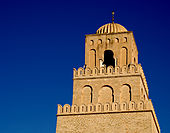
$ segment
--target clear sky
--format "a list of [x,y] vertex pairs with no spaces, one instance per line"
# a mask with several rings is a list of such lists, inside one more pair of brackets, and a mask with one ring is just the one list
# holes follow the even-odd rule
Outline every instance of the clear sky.
[[71,104],[72,100],[72,73],[73,67],[77,68],[84,65],[84,42],[85,34],[95,33],[99,27],[107,23],[111,22],[111,11],[115,10],[115,22],[120,24],[127,28],[129,31],[133,31],[138,49],[139,53],[139,62],[141,63],[145,73],[149,88],[150,96],[153,102],[160,125],[162,133],[168,133],[170,130],[169,122],[170,118],[169,112],[170,108],[170,88],[169,84],[170,68],[170,61],[169,57],[170,49],[170,9],[168,1],[162,0],[157,1],[153,0],[136,0],[132,1],[128,0],[112,0],[102,1],[98,0],[94,1],[90,0],[83,1],[79,0],[78,1],[70,0],[66,1],[50,0],[18,0],[12,1],[8,0],[2,1],[0,1],[0,133],[55,133],[56,117],[56,110],[57,104]]

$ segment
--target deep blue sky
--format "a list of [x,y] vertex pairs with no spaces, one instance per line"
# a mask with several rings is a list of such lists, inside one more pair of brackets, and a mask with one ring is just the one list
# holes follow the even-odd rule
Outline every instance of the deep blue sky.
[[152,99],[161,128],[163,133],[168,133],[170,129],[169,123],[170,117],[169,113],[170,107],[169,101],[170,95],[169,77],[170,73],[170,61],[169,57],[170,49],[170,12],[168,0],[166,1],[162,0],[158,1],[152,0],[133,1],[125,0],[112,0],[102,1],[98,0],[94,1],[89,0],[83,1],[66,1],[48,0],[44,1],[40,0],[18,1],[1,0],[0,3],[0,133],[55,133],[56,116],[56,104],[71,104],[72,98],[72,71],[73,67],[77,68],[84,65],[84,40],[85,34],[95,33],[98,28],[104,24],[111,22],[111,13],[114,8],[115,14],[115,22],[119,23],[126,27],[129,31],[133,31],[138,49],[139,53],[139,61],[142,65],[148,82],[150,97]]

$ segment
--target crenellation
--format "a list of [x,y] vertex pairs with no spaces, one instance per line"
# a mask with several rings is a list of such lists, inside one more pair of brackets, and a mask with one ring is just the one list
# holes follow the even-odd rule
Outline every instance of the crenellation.
[[99,71],[97,67],[94,67],[92,71],[92,75],[96,76],[97,75],[99,74]]
[[84,103],[83,105],[80,105],[80,110],[79,111],[80,113],[84,113],[87,112],[87,107]]
[[95,110],[95,106],[92,104],[88,104],[87,108],[87,112],[94,112]]
[[105,69],[107,69],[106,74],[108,75],[112,75],[114,73],[114,69],[113,66],[109,66]]
[[103,109],[103,105],[101,103],[97,103],[95,107],[96,111],[97,112],[101,112]]
[[119,104],[116,102],[115,102],[111,104],[111,107],[112,111],[119,111],[120,109],[120,104]]
[[134,101],[130,101],[129,106],[129,110],[136,110],[137,106],[135,102]]
[[128,65],[121,67],[123,68],[118,67],[112,68],[114,67],[110,66],[106,69],[106,66],[102,67],[99,69],[96,67],[91,70],[92,69],[88,68],[85,69],[81,67],[76,70],[74,67],[73,72],[73,79],[82,78],[93,78],[91,77],[95,78],[111,76],[118,76],[133,75],[131,74],[135,75],[137,75],[135,74],[140,75],[144,84],[144,85],[147,95],[148,98],[148,88],[146,78],[144,74],[143,70],[140,64],[137,65],[131,64],[130,65],[126,66]]
[[138,74],[142,74],[141,75],[143,79],[144,77],[145,83],[146,81],[143,71],[142,67],[139,65],[129,64],[131,65],[125,65],[122,67],[121,68],[117,66],[118,67],[113,68],[113,66],[108,66],[106,69],[106,66],[102,67],[99,69],[96,67],[91,70],[88,66],[86,69],[85,69],[81,67],[76,70],[74,67],[73,72],[73,78],[88,77],[93,77],[97,76],[95,77],[105,76],[112,75],[116,76],[121,75]]
[[126,102],[125,101],[121,103],[120,104],[120,110],[125,111],[128,109],[128,106]]
[[71,106],[71,113],[75,113],[79,112],[79,107],[75,104]]
[[111,111],[111,107],[110,103],[105,103],[103,106],[103,110],[104,112],[108,112]]
[[138,66],[138,64],[136,68],[136,65],[134,64],[130,64],[128,67],[128,72],[131,73],[131,74],[140,72],[140,70],[139,72],[137,68],[140,67]]
[[92,72],[92,71],[88,66],[85,70],[85,75],[87,76],[91,76]]
[[73,77],[77,77],[78,75],[76,68],[73,68]]
[[[127,74],[128,72],[128,66],[126,65],[124,65],[121,69],[120,73],[125,74]],[[130,74],[131,71],[129,71]]]
[[119,66],[116,66],[115,69],[115,75],[118,75],[119,74],[121,70]]
[[99,74],[102,75],[104,75],[106,72],[106,67],[101,67],[99,70]]
[[63,110],[62,105],[58,104],[57,110],[57,114],[59,114],[63,113]]
[[78,69],[77,74],[78,72],[77,76],[84,76],[85,74],[85,72],[83,68],[81,67],[79,68]]
[[114,102],[112,104],[108,103],[103,104],[99,103],[95,104],[96,105],[91,104],[87,105],[83,104],[79,106],[75,105],[70,106],[69,104],[65,104],[63,107],[60,105],[58,105],[58,110],[57,115],[72,114],[90,113],[96,113],[101,112],[99,113],[110,112],[115,112],[119,111],[117,112],[126,111],[141,111],[145,109],[146,110],[153,110],[153,106],[151,101],[141,101],[138,103],[133,102],[135,101],[131,101],[129,102],[124,102],[120,103]]
[[69,104],[65,104],[63,108],[63,112],[66,113],[71,113],[71,106]]

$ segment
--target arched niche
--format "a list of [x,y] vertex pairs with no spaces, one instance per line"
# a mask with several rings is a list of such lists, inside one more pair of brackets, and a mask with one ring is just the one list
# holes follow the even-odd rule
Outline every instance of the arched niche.
[[124,37],[123,40],[124,43],[127,42],[127,37]]
[[115,38],[114,41],[115,43],[119,43],[119,38]]
[[96,50],[95,49],[91,49],[89,52],[89,66],[90,68],[94,68],[96,65]]
[[94,45],[94,41],[92,40],[90,40],[90,45]]
[[84,86],[82,90],[81,99],[81,103],[86,105],[92,103],[92,87],[90,86]]
[[126,84],[124,84],[120,89],[120,101],[123,102],[127,102],[131,101],[131,89],[130,85]]
[[102,44],[102,40],[100,39],[98,39],[98,43],[99,45]]
[[108,37],[107,42],[107,44],[110,44],[110,39]]
[[128,51],[126,47],[122,47],[120,51],[120,66],[123,66],[128,64]]
[[102,103],[103,104],[108,103],[112,103],[114,100],[114,96],[112,87],[108,86],[103,86],[100,90],[98,94],[98,103]]

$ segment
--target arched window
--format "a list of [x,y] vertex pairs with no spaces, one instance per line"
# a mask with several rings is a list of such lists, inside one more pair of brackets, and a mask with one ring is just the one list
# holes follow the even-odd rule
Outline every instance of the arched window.
[[107,67],[111,65],[111,66],[115,67],[115,60],[113,56],[114,56],[113,52],[110,50],[105,50],[104,55],[104,60],[103,64],[107,65],[105,66]]
[[120,92],[120,101],[123,102],[127,102],[131,101],[131,89],[130,85],[125,84],[125,85],[122,86],[120,90],[121,94]]
[[89,67],[92,68],[96,66],[96,50],[92,49],[91,48],[89,55]]
[[102,44],[102,40],[100,38],[98,41],[98,44]]
[[84,104],[88,104],[92,103],[92,87],[88,86],[85,86],[82,90],[82,92],[81,101],[82,99],[81,103]]
[[110,39],[107,39],[107,44],[110,44]]
[[115,43],[119,43],[119,39],[117,38],[115,38]]
[[134,64],[136,64],[136,58],[134,56]]
[[90,42],[90,45],[94,45],[94,41],[92,39]]
[[123,42],[127,42],[127,37],[124,37]]
[[122,47],[120,53],[120,66],[123,66],[128,64],[128,53],[127,48],[123,47]]
[[114,102],[114,100],[113,89],[109,86],[103,86],[99,92],[98,97],[98,103],[103,103],[101,104],[110,103]]

